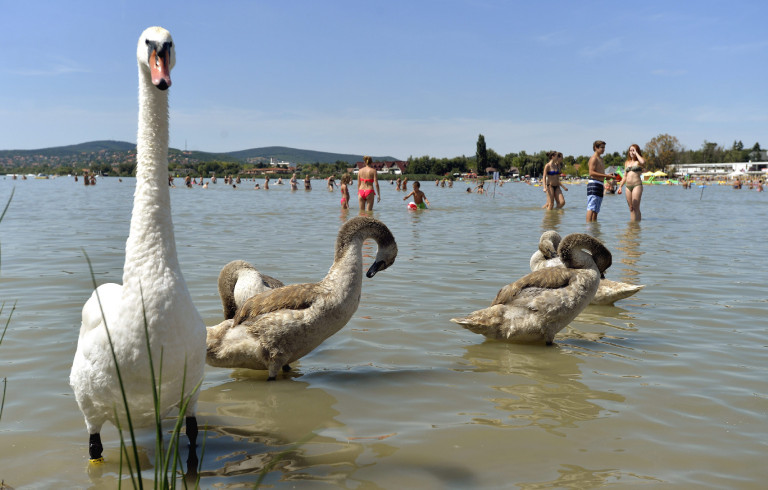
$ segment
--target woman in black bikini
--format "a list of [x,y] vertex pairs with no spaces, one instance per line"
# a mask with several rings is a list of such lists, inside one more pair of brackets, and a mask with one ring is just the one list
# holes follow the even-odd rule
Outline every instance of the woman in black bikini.
[[631,221],[641,221],[641,217],[640,204],[643,191],[642,176],[645,160],[642,156],[640,148],[637,144],[633,144],[629,147],[628,156],[625,165],[625,174],[624,179],[619,182],[617,193],[622,194],[622,186],[626,187],[626,198],[630,213]]
[[565,200],[561,189],[569,190],[560,182],[560,176],[563,157],[561,152],[550,151],[547,155],[551,160],[544,166],[544,177],[543,181],[547,195],[547,202],[544,207],[547,209],[554,209],[557,201],[557,209],[563,208],[565,204]]

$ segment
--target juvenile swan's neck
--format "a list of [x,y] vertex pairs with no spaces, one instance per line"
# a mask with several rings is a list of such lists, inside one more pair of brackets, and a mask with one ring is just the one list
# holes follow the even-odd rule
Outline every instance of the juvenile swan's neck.
[[[600,241],[589,235],[583,234],[575,233],[565,237],[560,244],[558,252],[565,266],[574,269],[592,269],[597,271],[601,274],[612,264],[612,256],[610,252]],[[589,250],[588,254],[583,249]]]
[[[378,249],[375,261],[379,261],[382,254],[389,255],[396,254],[396,247],[393,236],[384,224],[371,218],[356,218],[349,221],[342,226],[337,237],[334,262],[326,277],[322,282],[325,286],[331,286],[345,294],[342,295],[352,294],[356,295],[358,301],[362,284],[363,265],[362,250],[364,241],[369,238],[376,241]],[[375,272],[369,274],[370,278]]]
[[169,268],[179,270],[171,216],[170,196],[168,182],[168,136],[169,132],[168,91],[157,89],[151,82],[149,73],[145,66],[139,66],[139,124],[137,138],[137,173],[134,203],[129,236],[126,246],[126,255],[124,273],[124,283],[128,283],[135,274],[146,277],[146,273],[158,274],[159,268]]
[[[321,281],[324,285],[346,294],[342,295],[357,293],[358,297],[362,287],[362,246],[365,238],[357,237],[344,244],[344,248],[340,250],[338,240],[334,262],[325,278]],[[343,297],[338,298],[343,301]]]

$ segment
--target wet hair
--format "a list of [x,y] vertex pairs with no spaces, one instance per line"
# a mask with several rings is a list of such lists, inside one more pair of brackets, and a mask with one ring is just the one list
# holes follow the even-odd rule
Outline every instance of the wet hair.
[[563,158],[563,154],[562,152],[558,152],[557,155],[558,158]]
[[364,156],[363,159],[365,164],[372,164],[372,158],[369,156]]
[[553,158],[556,156],[557,156],[557,152],[553,150],[546,152],[546,157],[551,160]]
[[631,144],[627,152],[627,159],[629,160],[636,161],[636,159],[632,159],[630,155],[630,149],[634,147],[636,151],[637,155],[642,156],[642,153],[640,147],[636,144]]
[[596,140],[593,144],[593,150],[597,150],[597,148],[601,146],[605,146],[606,144],[604,141],[600,140]]
[[413,187],[419,189],[420,187],[420,183],[418,181],[414,181],[413,183]]

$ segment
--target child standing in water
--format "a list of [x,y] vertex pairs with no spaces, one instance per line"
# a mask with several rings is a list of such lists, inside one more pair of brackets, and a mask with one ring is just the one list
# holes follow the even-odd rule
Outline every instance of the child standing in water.
[[403,198],[404,201],[413,195],[414,202],[419,209],[427,209],[427,205],[431,205],[425,195],[420,189],[420,184],[418,181],[414,181],[412,186],[413,188],[412,192]]
[[347,173],[342,176],[341,180],[340,191],[342,196],[341,199],[341,209],[349,209],[349,202],[350,194],[349,196],[348,186],[352,181],[351,175]]

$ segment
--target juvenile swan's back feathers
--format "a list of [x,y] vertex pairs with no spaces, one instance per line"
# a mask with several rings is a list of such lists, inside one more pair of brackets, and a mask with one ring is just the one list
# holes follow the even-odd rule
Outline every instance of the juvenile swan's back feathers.
[[234,317],[237,310],[251,297],[268,290],[285,286],[282,282],[267,275],[262,274],[251,264],[242,260],[234,260],[224,266],[220,272],[218,279],[218,288],[222,304],[225,319],[230,319]]
[[[464,318],[456,318],[451,320],[474,332],[490,338],[515,342],[543,342],[551,344],[556,334],[575,318],[589,303],[598,287],[600,276],[611,264],[611,254],[599,241],[586,234],[571,234],[560,243],[559,251],[567,268],[545,268],[531,273],[501,289],[489,308],[476,311]],[[584,252],[582,248],[589,250],[592,254]]]
[[359,305],[362,283],[362,244],[369,237],[378,243],[377,257],[365,275],[369,278],[392,265],[397,255],[397,245],[389,229],[381,222],[369,217],[356,217],[342,225],[337,237],[333,264],[324,279],[317,283],[295,284],[264,291],[246,300],[231,320],[226,320],[217,326],[208,328],[207,342],[208,346],[207,363],[213,366],[269,370],[269,380],[274,380],[280,368],[288,370],[288,364],[306,355],[347,323]]

